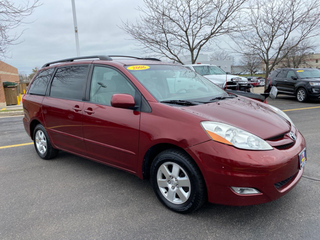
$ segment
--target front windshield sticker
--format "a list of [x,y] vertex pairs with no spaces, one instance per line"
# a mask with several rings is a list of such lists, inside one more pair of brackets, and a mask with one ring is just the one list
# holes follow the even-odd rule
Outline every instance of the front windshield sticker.
[[143,65],[133,65],[135,66],[131,66],[126,69],[130,70],[145,70],[151,68],[149,66]]
[[297,72],[304,72],[304,70],[297,70]]

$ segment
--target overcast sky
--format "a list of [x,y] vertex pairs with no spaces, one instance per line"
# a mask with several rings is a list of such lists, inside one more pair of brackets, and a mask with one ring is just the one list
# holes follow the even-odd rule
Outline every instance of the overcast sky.
[[[19,40],[19,44],[9,47],[6,58],[1,60],[17,68],[20,74],[30,74],[33,68],[37,67],[41,67],[44,63],[65,58],[76,57],[77,53],[76,51],[72,4],[72,0],[41,0],[42,5],[36,9],[32,15],[25,19],[28,23],[21,26],[15,30],[20,31],[24,29],[24,33]],[[138,6],[143,4],[143,0],[75,0],[81,56],[92,55],[101,55],[116,54],[140,56],[144,57],[145,53],[134,40],[130,40],[130,36],[121,29],[122,21],[135,21],[139,16]],[[25,2],[28,0],[13,0],[18,3]]]

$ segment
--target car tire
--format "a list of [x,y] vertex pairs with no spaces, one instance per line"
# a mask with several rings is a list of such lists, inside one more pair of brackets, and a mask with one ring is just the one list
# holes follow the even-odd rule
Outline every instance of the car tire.
[[34,131],[33,140],[34,140],[34,144],[37,154],[43,159],[48,160],[53,158],[57,156],[58,152],[58,150],[52,147],[52,146],[47,133],[44,127],[40,124],[39,124],[35,127]]
[[203,205],[206,200],[206,187],[201,173],[194,161],[186,154],[181,151],[173,149],[169,149],[158,154],[152,163],[151,168],[151,182],[155,193],[158,199],[169,209],[180,213],[187,213],[195,211]]
[[305,102],[307,98],[307,93],[305,89],[303,88],[299,88],[296,93],[296,97],[299,102]]

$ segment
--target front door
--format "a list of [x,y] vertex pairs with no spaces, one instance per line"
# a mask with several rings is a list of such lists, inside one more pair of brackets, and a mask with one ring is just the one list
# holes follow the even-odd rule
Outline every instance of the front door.
[[85,145],[89,156],[99,161],[125,169],[132,172],[136,172],[136,166],[138,154],[139,136],[140,112],[130,109],[124,109],[112,107],[110,102],[113,94],[118,93],[124,93],[129,94],[135,97],[138,92],[132,85],[129,80],[116,69],[103,66],[95,66],[93,70],[89,98],[89,102],[84,103],[83,122],[83,128]]
[[297,76],[295,72],[296,71],[291,70],[290,69],[287,73],[286,77],[285,86],[284,86],[287,92],[289,92],[293,94],[295,93],[295,85],[297,82],[298,77]]

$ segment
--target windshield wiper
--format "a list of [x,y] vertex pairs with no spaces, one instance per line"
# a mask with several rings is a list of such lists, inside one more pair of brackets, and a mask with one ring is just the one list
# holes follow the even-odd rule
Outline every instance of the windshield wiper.
[[228,96],[221,96],[210,99],[210,101],[214,101],[223,100],[229,98],[233,98],[237,96],[231,95]]
[[232,95],[228,96],[222,96],[216,97],[206,101],[199,101],[199,103],[205,103],[203,104],[210,103],[217,101],[222,100],[229,98],[233,98],[237,96],[235,95]]
[[160,102],[163,103],[176,104],[179,105],[190,106],[197,105],[197,103],[185,100],[165,100]]

